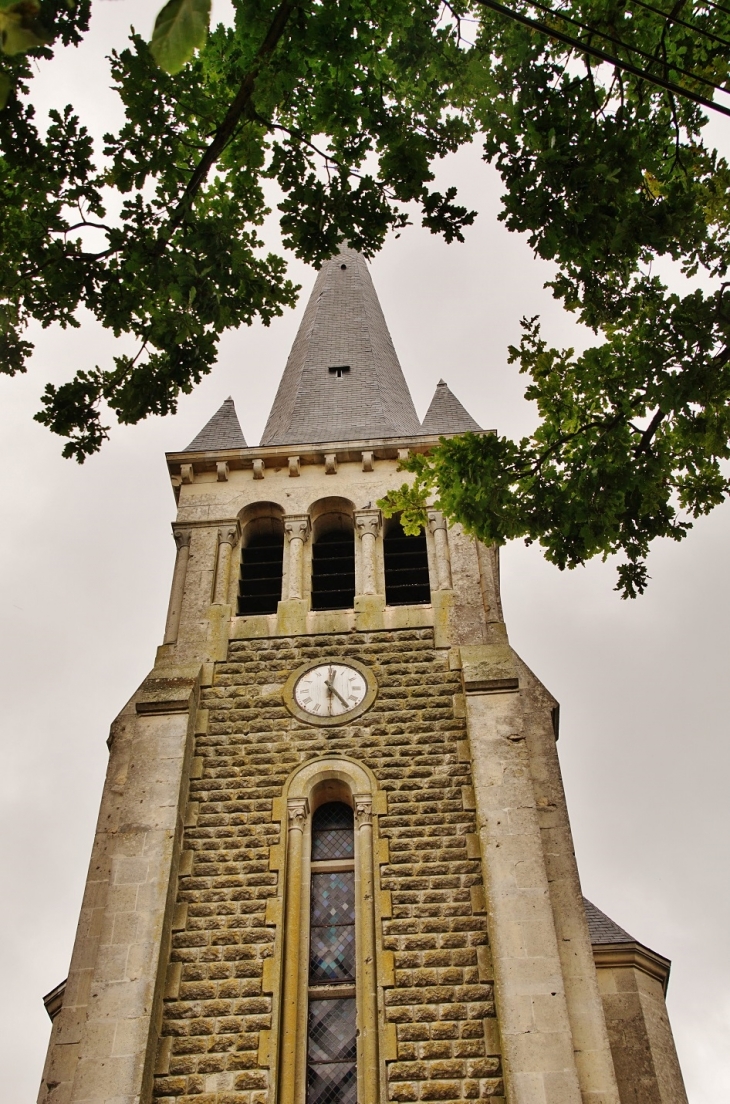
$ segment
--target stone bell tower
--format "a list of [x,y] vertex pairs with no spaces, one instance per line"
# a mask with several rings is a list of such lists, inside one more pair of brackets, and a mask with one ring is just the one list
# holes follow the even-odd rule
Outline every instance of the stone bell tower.
[[44,1104],[379,1104],[387,1102],[489,1100],[514,1104],[687,1104],[663,997],[670,963],[635,940],[581,896],[557,754],[558,704],[510,647],[500,603],[498,550],[480,545],[433,509],[426,532],[411,538],[376,502],[402,479],[398,460],[434,447],[440,435],[481,430],[442,381],[420,423],[363,258],[348,249],[322,267],[307,307],[260,446],[248,447],[229,398],[186,450],[167,456],[179,512],[172,528],[177,550],[166,629],[153,669],[110,728],[108,771],[69,977],[45,999],[54,1024],[39,1099]]

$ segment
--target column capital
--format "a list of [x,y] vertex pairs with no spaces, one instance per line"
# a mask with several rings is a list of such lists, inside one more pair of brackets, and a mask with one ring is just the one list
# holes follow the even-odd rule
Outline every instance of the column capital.
[[284,525],[284,530],[288,540],[299,539],[304,542],[308,539],[311,531],[311,522],[308,514],[300,514],[296,515],[284,515],[283,519]]
[[302,831],[309,815],[309,803],[307,798],[290,798],[287,802],[287,815],[289,830],[294,829]]
[[429,528],[432,534],[439,529],[444,530],[447,528],[447,524],[442,512],[434,510],[429,510],[427,515]]
[[367,533],[377,536],[382,526],[382,515],[379,509],[366,508],[359,510],[355,510],[354,514],[355,528],[361,538]]
[[239,538],[239,525],[238,521],[218,527],[218,532],[219,544],[228,544],[233,547],[237,542]]
[[173,529],[173,536],[178,550],[190,546],[192,533],[192,529]]
[[354,817],[358,827],[368,825],[372,825],[372,797],[369,795],[353,795],[354,811]]

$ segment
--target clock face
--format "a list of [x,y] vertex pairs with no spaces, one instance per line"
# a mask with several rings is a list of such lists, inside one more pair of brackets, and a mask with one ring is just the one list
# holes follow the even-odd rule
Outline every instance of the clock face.
[[310,668],[298,680],[294,689],[294,699],[301,709],[315,717],[334,717],[343,715],[359,706],[365,698],[368,688],[364,676],[355,668],[343,663],[329,663]]

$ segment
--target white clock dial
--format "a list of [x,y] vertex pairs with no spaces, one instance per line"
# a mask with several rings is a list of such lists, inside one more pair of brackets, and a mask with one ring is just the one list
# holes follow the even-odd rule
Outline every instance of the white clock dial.
[[294,689],[294,698],[299,707],[313,716],[330,717],[342,715],[360,705],[367,693],[367,684],[363,675],[354,668],[342,663],[332,663],[317,666],[306,671],[298,680]]

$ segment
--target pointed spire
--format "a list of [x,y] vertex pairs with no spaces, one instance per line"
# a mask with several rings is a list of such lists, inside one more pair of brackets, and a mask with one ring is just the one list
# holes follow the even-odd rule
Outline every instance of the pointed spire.
[[261,441],[262,445],[302,444],[341,440],[360,440],[421,434],[422,430],[363,256],[344,246],[338,255],[325,263],[320,271],[294,343]]
[[430,435],[463,433],[471,431],[480,432],[481,428],[451,391],[442,378],[438,383],[435,393],[424,419],[421,432]]
[[229,396],[213,416],[184,451],[188,452],[217,450],[247,447],[245,439],[237,416],[233,399]]

